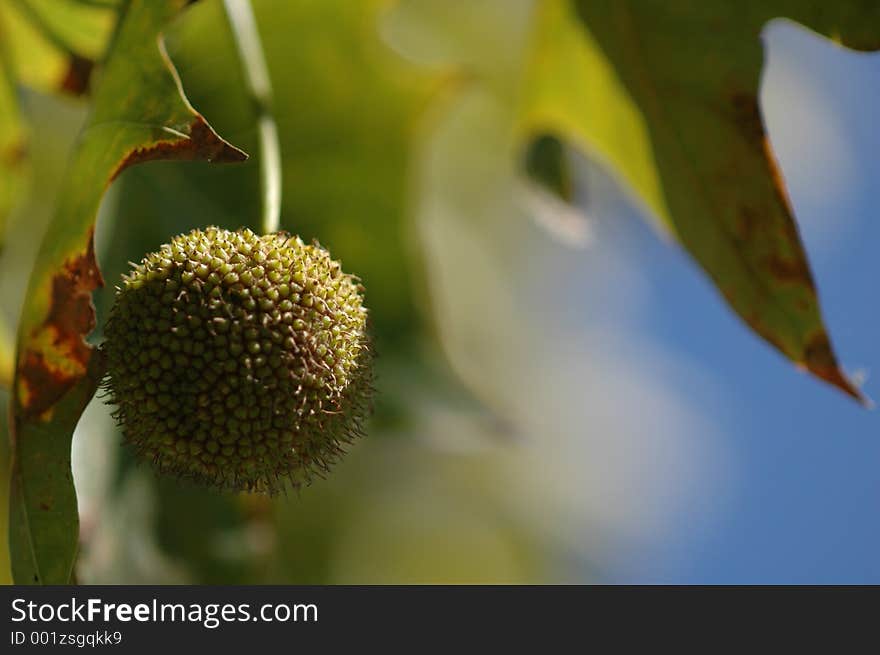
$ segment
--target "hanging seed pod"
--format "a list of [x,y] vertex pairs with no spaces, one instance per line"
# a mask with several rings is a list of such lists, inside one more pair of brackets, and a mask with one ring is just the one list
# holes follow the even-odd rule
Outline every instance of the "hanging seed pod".
[[106,326],[107,390],[127,442],[161,471],[221,489],[275,492],[288,480],[295,486],[308,482],[312,474],[325,472],[343,452],[343,446],[361,433],[371,390],[371,361],[362,286],[320,247],[281,233],[259,236],[246,229],[234,232],[212,227],[179,236],[148,256],[125,277]]

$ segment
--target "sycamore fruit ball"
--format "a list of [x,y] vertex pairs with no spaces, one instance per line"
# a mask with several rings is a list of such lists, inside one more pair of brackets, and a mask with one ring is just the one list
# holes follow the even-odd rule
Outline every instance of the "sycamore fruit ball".
[[262,236],[245,229],[235,232],[213,227],[180,235],[145,258],[124,277],[106,326],[104,346],[108,370],[105,385],[126,442],[161,471],[217,488],[272,493],[289,481],[295,486],[309,482],[311,474],[324,472],[343,452],[343,446],[361,433],[371,390],[371,361],[362,286],[318,244],[308,245],[284,232]]

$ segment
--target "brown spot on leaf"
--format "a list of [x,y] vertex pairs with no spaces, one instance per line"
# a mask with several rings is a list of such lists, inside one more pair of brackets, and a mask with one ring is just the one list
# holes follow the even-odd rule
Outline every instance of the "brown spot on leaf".
[[50,511],[51,509],[51,505],[46,502],[40,502],[39,506],[41,510],[46,511]]
[[29,334],[24,351],[19,361],[19,374],[18,401],[24,415],[30,418],[43,416],[75,384],[85,375],[94,349],[83,338],[95,328],[95,312],[91,296],[93,290],[104,284],[95,259],[93,229],[89,232],[86,252],[66,261],[52,279],[49,311],[44,321]]
[[771,330],[767,328],[759,312],[753,311],[747,314],[741,314],[743,319],[753,332],[759,335],[772,346],[791,358],[792,354],[784,342]]
[[94,61],[76,54],[73,54],[69,57],[67,69],[59,85],[62,91],[77,96],[85,94],[89,88],[89,83],[94,66]]
[[27,147],[24,140],[19,140],[7,146],[0,154],[0,164],[8,168],[14,168],[22,164],[25,160],[27,156]]
[[764,260],[764,264],[774,280],[783,284],[800,285],[807,288],[812,292],[816,292],[811,272],[805,258],[796,256],[794,259],[785,259],[775,254],[768,257]]
[[746,92],[737,92],[731,95],[730,100],[733,111],[733,117],[734,121],[747,140],[751,143],[760,143],[766,136],[760,109],[757,98],[754,94]]
[[803,364],[806,369],[818,377],[835,386],[863,404],[868,404],[867,400],[858,388],[844,375],[839,366],[828,336],[825,331],[821,330],[813,335],[807,342],[804,351],[805,359]]
[[793,209],[783,176],[768,138],[764,137],[762,144],[774,191],[786,214],[781,224],[783,240],[791,246],[793,252],[798,253],[793,260],[784,259],[778,256],[772,256],[765,262],[771,274],[777,280],[785,283],[800,284],[809,289],[814,294],[816,290],[814,280],[805,255],[803,255],[803,244],[793,214]]
[[201,116],[197,115],[190,125],[188,138],[160,141],[149,146],[132,150],[111,174],[110,181],[114,180],[121,172],[130,166],[148,161],[163,160],[205,160],[216,163],[238,162],[246,160],[248,155],[219,137]]
[[741,241],[746,243],[751,242],[755,235],[760,221],[759,213],[755,210],[748,206],[744,206],[739,209],[737,214],[735,226],[736,234]]

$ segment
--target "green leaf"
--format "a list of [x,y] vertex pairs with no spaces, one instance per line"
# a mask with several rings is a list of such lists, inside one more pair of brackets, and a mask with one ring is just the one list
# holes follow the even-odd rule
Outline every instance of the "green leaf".
[[[30,423],[14,443],[9,512],[9,539],[13,578],[16,584],[63,584],[71,581],[76,557],[79,532],[77,503],[71,472],[70,437],[79,417],[98,386],[102,372],[94,357],[91,373],[79,381],[54,407],[52,421]],[[71,434],[65,435],[63,431],[68,426]]]
[[68,583],[77,545],[76,497],[70,474],[69,455],[71,435],[81,412],[101,376],[100,361],[84,338],[94,328],[95,318],[90,293],[103,283],[94,256],[93,234],[96,215],[104,190],[125,168],[144,161],[167,159],[241,161],[246,155],[221,139],[187,101],[158,35],[185,3],[181,0],[133,0],[128,3],[94,97],[91,117],[82,130],[61,190],[59,203],[37,257],[19,327],[13,402],[13,481],[11,553],[17,583]]
[[585,0],[546,0],[540,4],[524,116],[527,133],[553,132],[595,153],[629,184],[648,208],[705,270],[731,306],[754,331],[803,368],[860,400],[862,395],[841,371],[821,316],[816,289],[782,177],[765,130],[757,99],[763,58],[760,34],[765,22],[777,16],[789,16],[827,35],[842,35],[848,44],[863,48],[880,45],[880,5],[849,0],[829,4],[806,0],[751,1],[735,3],[689,0],[685,2]]
[[9,56],[16,80],[32,88],[45,92],[62,92],[79,96],[88,90],[91,73],[104,48],[116,14],[114,7],[89,5],[73,0],[8,0],[0,4],[0,19],[7,37]]

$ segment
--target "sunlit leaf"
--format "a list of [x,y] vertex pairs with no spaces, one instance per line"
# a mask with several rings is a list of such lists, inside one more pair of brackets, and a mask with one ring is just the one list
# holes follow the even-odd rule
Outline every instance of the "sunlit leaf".
[[69,457],[70,441],[74,426],[101,373],[92,347],[83,339],[94,327],[95,318],[90,293],[102,283],[93,248],[94,221],[105,189],[125,168],[140,162],[163,159],[202,159],[212,161],[240,161],[245,155],[221,139],[188,103],[158,37],[165,25],[183,7],[184,1],[130,1],[94,97],[93,111],[80,136],[63,183],[59,204],[37,257],[19,327],[16,374],[13,389],[14,466],[11,552],[17,582],[68,583],[77,540],[76,494],[70,478]]
[[18,106],[18,93],[23,85],[45,93],[57,92],[75,95],[84,94],[88,89],[95,64],[105,49],[116,12],[112,4],[92,5],[70,0],[8,0],[0,4],[0,251],[5,243],[5,222],[24,184],[27,153],[26,128]]
[[74,0],[8,0],[0,4],[0,18],[6,35],[9,54],[16,81],[43,92],[64,92],[78,96],[88,90],[91,74],[106,45],[116,12],[112,6],[98,6],[81,3]]

